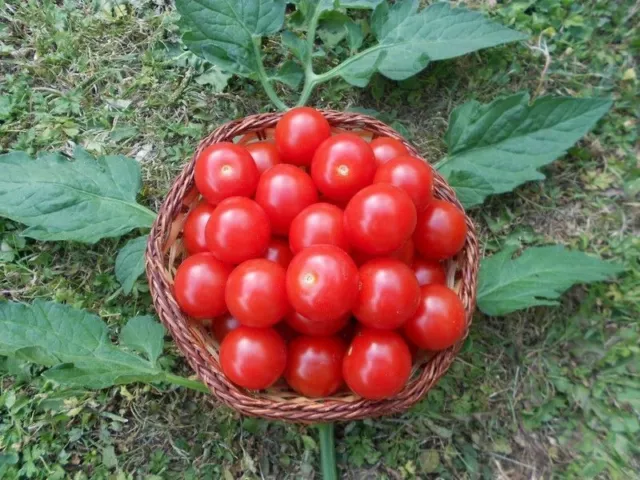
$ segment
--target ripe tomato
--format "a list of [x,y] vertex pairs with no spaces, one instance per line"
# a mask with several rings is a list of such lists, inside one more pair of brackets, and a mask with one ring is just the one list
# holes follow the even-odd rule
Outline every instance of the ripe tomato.
[[189,212],[185,221],[183,228],[183,242],[187,252],[191,255],[208,251],[205,234],[205,228],[208,221],[215,208],[206,201],[201,201],[198,205]]
[[400,141],[390,137],[378,137],[371,142],[370,145],[374,153],[375,159],[378,166],[382,165],[399,156],[405,155],[409,155],[409,152],[405,145]]
[[329,199],[340,202],[346,201],[363,188],[372,183],[376,166],[373,153],[368,143],[359,136],[349,133],[340,133],[324,141],[315,152],[311,166],[311,175],[314,182],[320,192]]
[[292,253],[288,243],[284,240],[277,238],[271,238],[264,256],[268,260],[277,263],[286,269],[293,257],[293,253]]
[[261,174],[269,168],[279,163],[279,157],[277,148],[275,144],[267,141],[258,142],[247,144],[246,148],[252,157],[256,165],[259,174]]
[[234,383],[242,387],[254,390],[258,390],[267,388],[277,381],[284,371],[286,366],[287,353],[286,344],[280,335],[272,328],[255,328],[242,326],[228,333],[221,345],[219,353],[221,368],[226,377]]
[[343,225],[343,211],[336,206],[326,203],[316,203],[306,208],[296,216],[291,224],[289,234],[289,241],[292,252],[297,253],[308,246],[320,244],[328,244],[335,245],[346,251],[349,251],[349,244],[347,240]]
[[422,256],[427,259],[440,260],[452,257],[463,247],[466,239],[467,229],[464,213],[449,202],[441,200],[433,200],[419,216],[413,237],[415,247]]
[[386,184],[374,184],[363,189],[352,198],[345,209],[344,220],[348,240],[353,247],[365,253],[373,255],[383,255],[388,254],[401,247],[411,236],[416,224],[416,208],[407,193],[397,187]]
[[211,328],[212,333],[216,340],[221,343],[228,334],[231,331],[241,326],[240,322],[229,313],[224,314],[224,315],[217,317],[212,321]]
[[444,268],[440,262],[433,260],[429,260],[421,258],[415,258],[411,266],[420,286],[430,284],[446,284],[446,273]]
[[253,159],[247,150],[242,146],[227,142],[221,142],[207,147],[197,158],[195,166],[195,183],[200,193],[212,204],[216,204],[229,197],[236,196],[252,197],[255,192],[259,177],[258,169]]
[[223,201],[216,207],[207,224],[205,232],[208,248],[219,259],[227,263],[238,264],[248,259],[260,257],[265,253],[270,239],[271,232],[267,215],[261,207],[253,200],[243,197],[231,197]]
[[366,326],[379,329],[397,329],[416,312],[420,296],[420,288],[412,270],[405,264],[397,260],[389,258],[378,258],[365,263],[359,270],[360,284],[359,300],[353,310],[353,314],[360,322]]
[[328,122],[321,113],[311,107],[299,107],[287,111],[278,122],[275,129],[275,142],[282,162],[302,166],[311,164],[314,153],[321,143],[331,135],[331,128]]
[[174,280],[174,289],[176,300],[183,312],[195,319],[211,319],[225,313],[227,309],[225,304],[224,293],[225,286],[232,267],[222,262],[209,253],[199,253],[184,260],[178,268]]
[[305,335],[312,336],[327,336],[335,334],[349,324],[350,316],[349,312],[341,316],[328,320],[311,320],[297,312],[291,310],[285,318],[286,324],[296,331]]
[[433,180],[433,173],[431,167],[425,162],[417,158],[407,155],[398,157],[380,166],[376,172],[373,183],[386,183],[394,185],[402,189],[409,194],[416,207],[417,211],[421,211],[432,200]]
[[349,255],[338,247],[331,245],[314,245],[303,250],[295,256],[291,262],[287,271],[287,292],[292,308],[309,319],[315,321],[330,321],[342,316],[349,312],[357,301],[359,285],[357,267]]
[[355,336],[343,360],[343,377],[348,387],[355,393],[366,399],[379,400],[391,397],[400,392],[408,379],[411,371],[411,353],[405,341],[398,333],[392,331],[363,328]]
[[466,324],[466,318],[464,306],[456,293],[443,285],[436,284],[421,286],[421,296],[418,309],[412,318],[407,321],[404,326],[404,331],[407,337],[420,348],[430,350],[441,350],[450,347],[463,337]]
[[408,265],[411,265],[415,253],[413,244],[413,240],[410,238],[405,242],[403,243],[401,247],[387,255],[374,255],[355,250],[351,254],[357,266],[361,266],[365,263],[376,258],[392,258],[400,261]]
[[336,392],[343,385],[342,372],[342,362],[346,349],[345,343],[339,337],[307,337],[303,336],[295,339],[288,345],[287,364],[284,376],[291,388],[300,394],[309,397],[326,397]]
[[264,209],[268,216],[274,233],[284,235],[288,234],[290,225],[294,218],[306,207],[317,202],[318,196],[316,188],[311,177],[299,168],[292,165],[278,164],[271,168],[262,175],[259,181],[255,197],[256,202]]
[[273,325],[282,319],[289,310],[289,306],[285,286],[286,270],[278,264],[265,259],[261,258],[245,261],[235,268],[229,277],[226,286],[225,297],[227,306],[231,314],[243,325],[253,327],[265,327]]

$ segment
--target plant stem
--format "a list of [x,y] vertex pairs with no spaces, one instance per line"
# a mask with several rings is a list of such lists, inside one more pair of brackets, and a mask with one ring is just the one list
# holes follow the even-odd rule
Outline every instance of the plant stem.
[[253,36],[253,47],[255,56],[258,60],[258,75],[260,83],[271,101],[278,109],[283,111],[288,109],[287,105],[282,101],[273,88],[270,82],[263,63],[260,42],[261,41],[259,36]]
[[334,423],[326,423],[324,424],[318,424],[317,427],[319,432],[322,476],[323,480],[337,480],[338,476],[337,473],[334,438]]
[[185,387],[198,392],[210,393],[208,387],[201,382],[197,380],[193,380],[177,375],[165,372],[164,376],[164,380],[169,383],[179,386]]
[[314,14],[310,21],[306,39],[307,49],[307,55],[304,64],[305,81],[301,95],[296,105],[298,107],[306,104],[316,84],[316,76],[313,70],[313,52],[315,41],[316,30],[318,25],[321,9],[318,8]]

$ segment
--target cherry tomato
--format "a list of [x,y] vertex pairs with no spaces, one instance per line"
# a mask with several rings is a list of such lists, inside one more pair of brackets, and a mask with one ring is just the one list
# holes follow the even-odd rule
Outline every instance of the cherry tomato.
[[294,310],[313,321],[326,321],[333,320],[349,312],[357,301],[359,285],[357,267],[349,255],[338,247],[331,245],[314,245],[303,250],[295,256],[291,262],[287,271],[287,292],[290,303]]
[[285,286],[286,270],[276,263],[260,258],[245,261],[235,268],[228,278],[225,294],[226,303],[230,313],[236,317],[241,324],[252,327],[263,327],[272,326],[283,318],[289,309]]
[[399,260],[407,265],[411,265],[415,253],[412,239],[410,238],[405,242],[403,243],[401,247],[387,255],[374,255],[355,250],[351,252],[352,257],[357,265],[360,266],[369,261],[378,258],[391,258]]
[[221,368],[226,377],[234,383],[242,387],[254,390],[258,390],[267,388],[277,381],[286,368],[287,353],[286,344],[280,335],[272,328],[255,328],[242,326],[228,333],[221,345],[219,353]]
[[409,155],[409,151],[403,143],[393,138],[387,137],[378,137],[371,142],[370,145],[374,153],[375,159],[378,166],[382,165],[399,156],[404,155]]
[[416,224],[416,208],[407,193],[395,186],[381,183],[366,187],[355,195],[350,201],[345,209],[344,221],[348,240],[353,247],[365,253],[373,255],[383,255],[388,254],[401,247],[411,236]]
[[362,328],[354,338],[343,360],[343,377],[348,387],[356,394],[366,399],[379,400],[392,397],[401,391],[408,379],[411,371],[411,353],[404,339],[396,332],[385,330],[377,330],[369,328]]
[[209,253],[199,253],[185,259],[178,268],[174,280],[174,289],[176,300],[182,311],[194,319],[211,319],[225,313],[227,309],[225,304],[224,293],[225,286],[232,267],[222,262]]
[[402,189],[409,194],[416,207],[417,211],[421,211],[432,200],[433,180],[433,173],[431,167],[425,162],[415,157],[406,155],[398,157],[380,166],[376,172],[373,183],[386,183],[394,185]]
[[312,336],[327,336],[335,334],[348,325],[350,318],[350,313],[348,312],[341,316],[328,320],[311,320],[297,312],[291,311],[285,318],[286,323],[294,330],[305,335]]
[[373,153],[368,143],[359,136],[349,133],[341,133],[324,141],[315,152],[311,166],[311,176],[318,189],[323,195],[332,200],[342,202],[346,201],[363,188],[372,183],[376,166]]
[[433,260],[429,260],[421,258],[416,258],[411,265],[420,286],[434,283],[446,285],[446,273],[444,268],[440,262]]
[[224,314],[224,315],[217,317],[212,321],[211,328],[213,335],[220,344],[228,334],[231,331],[241,326],[240,322],[229,313]]
[[461,340],[464,334],[466,323],[464,306],[456,293],[443,285],[436,284],[421,286],[421,296],[418,309],[412,318],[405,323],[404,330],[407,337],[420,348],[430,350],[443,350]]
[[206,201],[202,201],[194,208],[188,214],[183,227],[183,242],[187,252],[191,255],[208,251],[205,234],[205,228],[208,221],[215,208]]
[[271,142],[265,141],[263,142],[258,142],[247,144],[246,148],[252,157],[256,165],[259,174],[261,174],[268,169],[276,164],[280,163],[277,147]]
[[467,229],[464,213],[451,203],[441,200],[433,200],[419,216],[413,237],[416,250],[426,259],[440,260],[452,257],[463,248],[466,239]]
[[302,166],[311,164],[314,153],[321,143],[331,135],[331,128],[328,122],[320,112],[310,107],[297,107],[286,112],[278,122],[275,129],[275,142],[282,162]]
[[416,312],[420,296],[420,288],[412,270],[405,264],[397,260],[389,258],[378,258],[365,263],[359,270],[360,284],[359,300],[353,310],[354,316],[363,324],[369,327],[380,329],[397,329]]
[[296,216],[291,225],[289,233],[289,241],[292,252],[297,253],[308,246],[320,244],[328,244],[335,245],[346,251],[349,251],[349,244],[347,240],[343,225],[343,211],[336,206],[326,203],[316,203],[306,208]]
[[254,201],[245,197],[232,197],[222,201],[215,209],[207,224],[205,232],[208,248],[219,259],[227,263],[238,264],[248,259],[260,257],[265,253],[270,239],[271,234],[268,217],[262,208]]
[[197,158],[195,166],[195,183],[201,194],[212,204],[217,204],[226,198],[234,196],[242,196],[251,197],[255,192],[259,177],[258,169],[253,159],[247,150],[242,146],[227,142],[221,142],[207,147]]
[[264,256],[268,260],[277,263],[286,269],[293,257],[293,253],[292,253],[288,243],[284,240],[277,238],[271,238]]
[[292,165],[278,164],[271,168],[262,175],[259,181],[255,197],[256,202],[264,209],[271,223],[271,228],[275,234],[287,235],[292,221],[303,209],[312,204],[317,202],[318,196],[316,188],[311,177],[299,168]]
[[336,392],[343,385],[342,372],[342,363],[346,348],[345,344],[339,337],[307,337],[303,336],[295,339],[288,345],[287,360],[287,365],[284,376],[287,382],[292,389],[302,395],[309,397],[326,397]]

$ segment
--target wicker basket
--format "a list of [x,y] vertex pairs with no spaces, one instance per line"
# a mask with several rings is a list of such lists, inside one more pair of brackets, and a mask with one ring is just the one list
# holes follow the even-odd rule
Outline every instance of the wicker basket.
[[[380,401],[364,400],[346,391],[324,399],[313,399],[299,396],[280,383],[266,391],[254,392],[235,386],[222,374],[218,360],[218,344],[200,325],[190,321],[181,311],[174,296],[172,286],[176,267],[185,254],[178,235],[187,212],[197,201],[194,186],[194,160],[202,150],[212,144],[223,141],[232,141],[238,137],[261,139],[266,137],[283,114],[269,113],[249,116],[220,126],[200,143],[193,157],[175,181],[162,205],[150,233],[146,253],[146,271],[155,308],[163,324],[167,327],[179,348],[199,377],[220,401],[246,415],[308,423],[361,419],[404,411],[421,399],[447,370],[461,347],[462,341],[454,346],[431,357],[424,356],[415,363],[411,378],[400,393],[393,398]],[[447,266],[449,286],[457,292],[466,310],[468,331],[475,305],[477,272],[479,257],[474,225],[466,216],[468,231],[465,247]],[[420,157],[416,149],[390,127],[371,117],[360,114],[326,110],[322,112],[335,130],[352,131],[364,135],[393,137],[403,142],[414,156]],[[453,203],[462,209],[453,191],[439,174],[434,171],[434,196]]]

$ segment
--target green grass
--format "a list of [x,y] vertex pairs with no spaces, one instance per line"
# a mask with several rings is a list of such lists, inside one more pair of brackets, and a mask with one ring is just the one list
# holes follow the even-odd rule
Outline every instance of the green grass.
[[[376,109],[402,124],[427,158],[436,161],[446,152],[442,138],[450,109],[471,98],[485,101],[523,88],[541,94],[613,97],[615,106],[598,127],[565,156],[544,170],[547,180],[492,199],[473,211],[487,255],[514,238],[528,245],[556,242],[621,261],[628,270],[615,282],[571,289],[558,308],[538,308],[495,319],[476,314],[470,338],[457,362],[425,400],[405,415],[337,425],[338,464],[345,478],[637,478],[640,467],[640,321],[640,175],[637,146],[638,88],[638,4],[632,1],[541,2],[508,2],[489,11],[502,22],[532,35],[528,44],[497,48],[452,61],[434,64],[416,78],[398,84],[378,77],[364,92],[333,82],[314,94],[314,104],[336,108],[361,107]],[[200,138],[224,121],[267,109],[267,100],[255,85],[234,78],[222,93],[196,82],[202,66],[174,54],[178,36],[173,9],[159,1],[141,0],[113,9],[114,2],[0,1],[0,150],[61,150],[69,153],[77,143],[94,152],[122,153],[137,159],[143,167],[145,203],[155,209]],[[242,418],[206,395],[176,389],[134,385],[97,392],[63,390],[41,381],[36,368],[14,360],[1,361],[0,430],[0,478],[115,478],[316,478],[319,453],[313,428]],[[126,239],[103,241],[93,246],[68,243],[40,243],[20,238],[21,225],[0,219],[0,275],[3,298],[27,301],[36,298],[63,301],[99,313],[115,331],[131,315],[153,311],[145,283],[140,280],[131,296],[120,294],[113,270],[115,255]],[[167,361],[176,371],[189,372],[174,346],[167,342]],[[486,2],[466,2],[473,7],[486,8]]]

